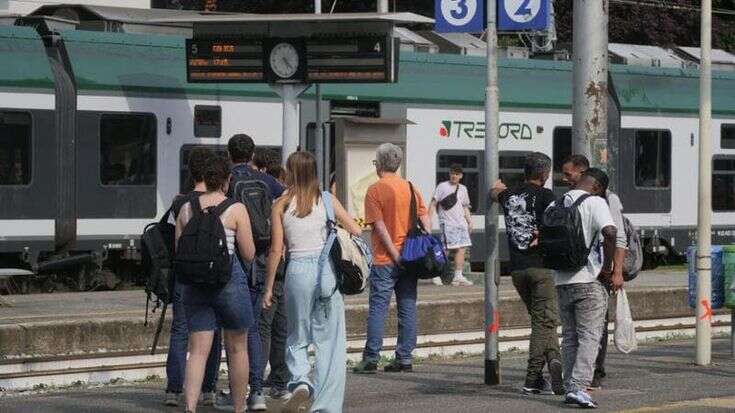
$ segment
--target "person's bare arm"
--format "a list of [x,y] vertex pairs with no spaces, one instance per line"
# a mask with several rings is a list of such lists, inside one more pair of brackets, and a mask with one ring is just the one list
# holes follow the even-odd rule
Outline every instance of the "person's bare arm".
[[500,194],[508,188],[506,186],[499,178],[494,184],[490,191],[490,196],[492,200],[492,201],[497,202]]
[[247,261],[253,261],[255,254],[255,248],[249,216],[246,207],[242,204],[237,203],[231,208],[237,208],[236,215],[236,232],[237,246],[240,253],[240,257]]
[[436,211],[437,204],[436,199],[432,199],[430,203],[429,210],[428,214],[429,214],[430,217],[433,217],[433,215]]
[[285,243],[283,225],[283,212],[285,208],[286,199],[282,197],[273,206],[271,218],[271,243],[266,265],[266,270],[265,289],[262,303],[263,309],[269,309],[272,305],[273,288],[276,276],[278,266],[283,256]]
[[470,207],[464,207],[464,216],[469,228],[473,227],[472,226],[472,223],[471,212],[469,208]]
[[623,273],[623,265],[626,252],[626,248],[616,247],[614,252],[612,281],[611,285],[613,290],[616,291],[623,287],[624,282]]
[[191,203],[186,203],[181,208],[177,217],[175,227],[175,239],[174,250],[176,250],[178,243],[178,241],[182,233],[185,226],[188,222],[190,218],[191,214]]
[[603,281],[611,281],[613,269],[614,256],[615,256],[617,228],[613,225],[609,225],[602,228],[603,242],[603,263],[599,278]]
[[395,264],[400,264],[400,254],[393,242],[383,221],[380,220],[373,223],[373,229],[377,234],[380,241],[385,248],[388,253]]
[[362,231],[360,227],[345,209],[337,198],[333,197],[332,199],[333,207],[335,213],[335,217],[340,224],[350,233],[356,236],[360,235]]

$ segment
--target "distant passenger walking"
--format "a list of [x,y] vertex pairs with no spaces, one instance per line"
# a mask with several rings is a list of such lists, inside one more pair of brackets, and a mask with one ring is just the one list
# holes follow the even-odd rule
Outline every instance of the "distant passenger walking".
[[[164,403],[169,406],[178,406],[183,387],[188,347],[188,337],[189,333],[182,295],[184,285],[178,282],[174,273],[174,285],[172,301],[173,314],[171,327],[169,349],[166,364],[167,382],[166,393]],[[172,203],[172,212],[176,220],[183,205],[206,192],[206,185],[204,181],[204,172],[208,163],[216,160],[214,153],[206,148],[196,148],[191,151],[188,164],[190,176],[195,186],[193,190],[188,194],[177,196]],[[213,343],[207,363],[202,388],[202,405],[210,405],[214,403],[221,356],[221,333],[219,328],[215,330]]]
[[[268,209],[275,198],[280,197],[284,189],[276,179],[271,176],[260,171],[253,158],[256,151],[255,143],[250,136],[242,134],[232,136],[228,143],[228,151],[232,164],[232,183],[228,196],[242,202],[239,194],[233,194],[234,187],[243,181],[249,183],[247,196],[254,197],[252,191],[263,196],[266,200]],[[250,382],[250,392],[248,400],[248,408],[252,411],[263,411],[267,409],[265,397],[263,390],[263,377],[267,360],[264,356],[259,327],[250,330],[249,338]],[[251,264],[247,262],[244,267],[249,287],[253,315],[257,326],[260,326],[264,280],[265,280],[265,263],[269,247],[269,240],[256,239],[256,255]],[[256,214],[257,211],[250,211],[254,236],[257,228],[267,228],[268,211],[262,211],[264,214]],[[269,162],[272,157],[271,153],[266,150],[259,150],[259,162]],[[255,207],[260,206],[255,202]]]
[[[527,308],[531,321],[531,331],[527,372],[523,392],[527,394],[564,394],[564,387],[562,379],[562,365],[556,329],[559,323],[557,298],[552,271],[544,268],[538,245],[538,225],[548,205],[554,201],[554,193],[543,186],[550,176],[551,166],[551,159],[543,153],[533,152],[526,157],[524,168],[525,182],[507,189],[499,180],[490,192],[493,200],[499,202],[503,210],[512,269],[511,273],[514,286]],[[548,366],[548,370],[551,377],[551,385],[543,377],[544,364]]]
[[[395,291],[398,310],[398,338],[394,361],[383,369],[387,372],[412,372],[412,353],[416,345],[417,329],[417,278],[404,272],[401,267],[400,252],[411,225],[410,218],[411,192],[409,184],[397,174],[403,158],[402,150],[398,146],[391,144],[383,144],[377,149],[374,163],[380,180],[369,187],[365,200],[366,221],[373,226],[372,236],[373,260],[374,265],[371,271],[370,280],[369,310],[367,324],[367,338],[362,361],[353,369],[357,373],[372,373],[376,372],[383,341],[385,319],[388,313],[391,297]],[[419,192],[416,193],[418,216],[425,228],[431,228],[431,223],[423,200]]]
[[[450,165],[449,180],[441,183],[436,188],[430,206],[430,217],[436,209],[442,233],[447,249],[454,252],[454,270],[452,284],[456,286],[470,286],[474,284],[463,275],[466,248],[471,246],[470,231],[471,226],[470,199],[466,186],[460,183],[463,177],[463,171],[460,164]],[[441,277],[436,277],[432,280],[435,285],[443,285]]]
[[[612,218],[618,230],[617,232],[614,262],[613,275],[610,283],[605,284],[609,291],[616,291],[623,287],[623,263],[628,245],[627,237],[624,230],[623,215],[622,216],[623,206],[619,198],[615,193],[608,189],[605,194]],[[583,155],[570,155],[564,162],[562,168],[564,176],[564,181],[574,188],[581,178],[583,173],[590,167],[588,159]],[[590,389],[598,389],[602,387],[602,382],[606,374],[604,364],[606,356],[608,343],[608,327],[610,320],[608,311],[605,315],[605,325],[600,343],[600,350],[595,363],[595,371],[593,379],[590,385]]]
[[[287,160],[288,190],[274,205],[272,216],[272,243],[268,259],[266,287],[263,304],[266,310],[271,308],[277,268],[282,258],[285,243],[289,255],[285,284],[288,328],[287,349],[287,364],[293,376],[288,386],[292,394],[285,399],[284,412],[302,412],[310,398],[314,400],[309,411],[331,413],[342,412],[345,388],[346,340],[344,304],[342,295],[335,289],[336,279],[331,261],[323,250],[327,239],[327,209],[332,208],[338,222],[353,235],[360,235],[360,229],[338,200],[327,193],[320,193],[315,157],[307,152],[295,152]],[[315,369],[312,377],[308,351],[310,345],[314,346],[316,353]]]
[[608,177],[603,171],[594,168],[586,170],[575,188],[562,197],[565,206],[570,207],[581,197],[589,195],[578,206],[585,243],[591,246],[586,265],[576,272],[562,271],[554,271],[558,295],[563,336],[562,349],[566,395],[566,402],[590,408],[598,407],[586,391],[594,376],[594,363],[599,351],[599,345],[604,327],[605,317],[608,307],[608,293],[603,284],[611,280],[613,269],[613,258],[616,242],[617,230],[607,204],[603,198],[608,185]]
[[[189,330],[190,354],[186,364],[185,394],[187,412],[195,412],[204,375],[205,363],[210,353],[215,331],[220,327],[224,329],[224,339],[228,358],[230,385],[232,392],[235,412],[244,412],[249,365],[247,355],[247,342],[248,330],[254,322],[246,278],[235,250],[236,244],[241,258],[248,261],[253,259],[255,252],[248,213],[244,206],[227,199],[225,193],[228,187],[230,174],[225,159],[211,159],[203,172],[206,192],[183,205],[176,224],[176,235],[177,249],[174,263],[177,271],[187,265],[188,272],[201,268],[201,274],[188,274],[189,278],[183,290],[183,299]],[[230,278],[225,285],[196,283],[193,278],[200,277],[204,279],[211,271],[213,261],[209,261],[209,272],[203,269],[200,262],[191,261],[194,255],[182,255],[185,251],[183,240],[187,239],[187,249],[191,244],[199,249],[208,232],[204,223],[209,222],[208,214],[217,214],[223,228],[231,271]],[[209,259],[219,259],[218,255]]]

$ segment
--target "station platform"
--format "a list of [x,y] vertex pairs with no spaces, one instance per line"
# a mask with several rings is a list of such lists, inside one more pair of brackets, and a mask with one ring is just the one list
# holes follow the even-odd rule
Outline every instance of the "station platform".
[[[69,355],[142,351],[150,347],[159,312],[149,316],[149,325],[144,327],[145,307],[145,295],[142,290],[22,295],[4,297],[14,305],[0,308],[0,356],[6,360]],[[445,334],[484,330],[484,288],[481,284],[481,274],[474,274],[469,277],[478,282],[472,287],[438,286],[422,281],[419,287],[419,331],[423,334]],[[687,273],[678,270],[646,271],[626,286],[631,303],[634,320],[644,320],[692,316],[694,312],[687,305]],[[501,277],[500,294],[501,329],[527,327],[529,323],[525,308],[513,287],[510,277]],[[368,306],[368,293],[346,298],[348,340],[364,338]],[[393,335],[396,327],[395,305],[386,324],[386,337]],[[159,352],[164,352],[167,345],[170,322],[166,323],[159,342]]]

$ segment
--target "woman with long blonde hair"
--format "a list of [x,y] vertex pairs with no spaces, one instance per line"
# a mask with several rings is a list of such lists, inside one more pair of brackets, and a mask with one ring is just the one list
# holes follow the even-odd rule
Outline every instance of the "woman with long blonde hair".
[[[344,301],[336,287],[336,280],[331,261],[323,252],[327,238],[327,208],[332,208],[337,221],[348,231],[354,235],[359,235],[361,230],[337,199],[327,192],[320,192],[315,157],[307,152],[295,152],[286,161],[288,191],[275,202],[272,213],[272,241],[268,260],[266,286],[263,304],[266,309],[271,306],[272,294],[277,266],[287,245],[288,258],[285,282],[288,328],[286,348],[286,360],[293,378],[288,386],[291,393],[284,406],[284,411],[291,412],[301,411],[311,399],[311,411],[334,413],[341,412],[344,396],[346,369],[346,343]],[[313,382],[310,378],[311,367],[308,357],[308,347],[312,343],[316,350],[316,362]]]

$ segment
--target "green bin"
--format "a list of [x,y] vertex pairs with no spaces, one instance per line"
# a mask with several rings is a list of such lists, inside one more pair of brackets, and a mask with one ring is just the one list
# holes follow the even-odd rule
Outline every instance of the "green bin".
[[724,246],[723,250],[724,284],[725,300],[724,304],[726,308],[735,309],[735,245],[731,245],[729,246]]

